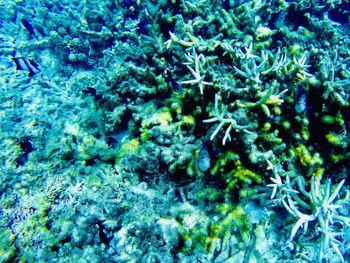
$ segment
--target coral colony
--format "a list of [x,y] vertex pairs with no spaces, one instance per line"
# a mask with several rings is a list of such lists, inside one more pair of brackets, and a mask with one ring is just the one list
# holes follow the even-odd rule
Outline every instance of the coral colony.
[[332,0],[211,1],[151,0],[80,1],[76,0],[5,0],[0,2],[1,17],[0,38],[0,136],[0,262],[260,262],[350,262],[350,53],[350,5],[348,1]]

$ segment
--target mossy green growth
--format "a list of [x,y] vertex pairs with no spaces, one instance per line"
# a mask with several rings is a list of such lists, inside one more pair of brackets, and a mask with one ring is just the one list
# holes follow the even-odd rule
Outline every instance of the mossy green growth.
[[182,118],[181,124],[184,128],[188,128],[192,130],[195,126],[196,122],[194,117],[190,115],[186,115],[182,116]]
[[239,205],[235,205],[224,203],[217,206],[217,209],[220,219],[211,223],[208,231],[209,235],[206,237],[203,245],[207,249],[209,253],[213,253],[217,244],[217,240],[227,240],[227,237],[231,235],[235,229],[240,234],[236,236],[239,239],[243,239],[246,234],[250,232],[251,228],[251,224],[249,222],[249,216],[245,214],[243,207]]
[[333,154],[331,155],[331,159],[333,163],[336,163],[347,160],[350,160],[350,152],[348,152],[344,154]]
[[249,220],[248,221],[248,217],[244,212],[244,211],[243,207],[239,205],[235,205],[226,203],[222,203],[217,206],[217,209],[222,219],[220,222],[220,226],[222,226],[225,230],[226,228],[231,226],[234,221],[235,226],[240,227],[238,228],[244,227],[244,226]]
[[1,228],[0,231],[0,262],[10,262],[11,259],[15,256],[16,252],[16,248],[13,244],[13,243],[15,240],[15,236],[11,231],[10,229],[6,228],[7,229]]
[[141,137],[142,141],[146,141],[150,139],[150,137],[149,130],[154,126],[160,126],[161,128],[166,130],[171,128],[170,126],[173,120],[171,112],[169,108],[165,107],[163,107],[151,115],[150,117],[146,118],[142,121],[141,128]]
[[249,222],[249,216],[245,214],[243,207],[239,205],[234,205],[230,203],[221,203],[215,207],[216,212],[214,217],[203,214],[198,214],[194,213],[190,214],[184,214],[178,218],[179,224],[181,225],[180,234],[184,242],[184,246],[181,251],[190,254],[197,249],[205,249],[209,255],[214,253],[219,243],[226,242],[231,239],[229,237],[234,234],[239,241],[245,244],[248,239],[244,238],[251,230],[251,225]]
[[131,154],[136,153],[139,151],[140,145],[139,139],[135,138],[136,139],[127,140],[121,145],[117,153],[116,160],[116,165],[119,166],[120,161],[127,156]]
[[327,115],[323,116],[322,121],[323,123],[331,125],[335,124],[344,125],[344,120],[340,112],[339,112],[335,115],[337,116]]
[[242,200],[250,200],[250,198],[258,193],[258,190],[255,188],[243,188],[239,190],[239,195]]
[[215,202],[219,200],[219,199],[223,197],[223,193],[217,189],[215,188],[209,187],[202,190],[197,193],[196,194],[196,199],[203,200],[211,202]]
[[214,176],[218,176],[224,180],[227,185],[224,193],[228,193],[235,188],[238,184],[242,186],[246,184],[250,185],[254,182],[258,184],[262,182],[262,177],[256,173],[249,169],[244,166],[240,160],[240,156],[233,151],[229,150],[223,154],[221,154],[213,166],[210,172]]
[[289,130],[291,127],[291,123],[288,121],[283,121],[282,124],[282,128],[285,130]]
[[320,154],[316,152],[316,153],[312,154],[310,150],[303,144],[299,144],[296,148],[290,150],[290,155],[298,160],[299,164],[304,168],[306,169],[309,176],[317,176],[315,177],[321,179],[324,172],[323,164],[323,160],[320,155]]
[[283,142],[282,138],[279,138],[278,135],[278,130],[274,130],[273,132],[267,132],[262,134],[261,137],[263,140],[269,143],[274,146],[276,146],[282,144]]
[[288,52],[289,53],[291,57],[295,56],[299,56],[298,57],[302,55],[303,50],[300,45],[297,44],[293,44],[295,45],[290,46]]
[[269,132],[270,131],[272,126],[271,123],[267,122],[265,123],[264,124],[264,125],[262,129],[263,132]]
[[22,150],[20,145],[16,140],[7,138],[6,140],[5,138],[2,144],[3,145],[2,150],[3,148],[2,156],[6,156],[4,165],[6,166],[4,167],[11,167],[16,168],[17,166],[17,161],[21,156],[23,154],[23,150]]
[[228,170],[228,165],[240,159],[238,154],[230,150],[229,150],[224,153],[220,154],[218,158],[214,164],[210,172],[211,172],[212,175],[217,175],[226,173]]
[[313,156],[312,154],[308,148],[303,144],[299,144],[295,149],[295,152],[297,157],[299,161],[303,166],[307,166],[322,165],[323,162],[318,153],[315,153]]
[[342,135],[337,134],[333,132],[331,132],[325,135],[325,136],[328,142],[334,146],[337,147],[343,148],[343,149],[347,148],[348,144],[347,142]]
[[273,42],[271,38],[269,39],[267,39],[263,41],[256,42],[255,46],[258,50],[259,49],[261,48],[261,49],[270,47],[272,43]]
[[226,187],[225,191],[228,192],[235,188],[238,183],[241,184],[250,184],[254,182],[258,184],[262,182],[262,177],[249,169],[243,166],[243,164],[239,161],[234,162],[234,166],[233,170],[226,175],[224,175],[225,180],[227,184],[227,189]]
[[79,159],[87,160],[91,158],[91,156],[95,156],[96,154],[96,150],[98,143],[96,139],[96,138],[91,135],[85,134],[87,135],[83,137],[81,141],[79,139],[79,142],[76,148],[77,148],[77,155]]
[[200,150],[195,150],[193,154],[193,158],[191,160],[188,164],[186,168],[186,172],[188,176],[192,177],[196,176],[198,177],[202,177],[203,175],[202,170],[201,172],[198,166],[198,160],[200,152]]
[[155,79],[157,83],[157,91],[163,93],[161,92],[165,92],[169,90],[169,87],[166,81],[162,75],[158,75],[160,76],[155,77]]
[[170,111],[171,110],[165,107],[156,112],[149,118],[142,122],[142,128],[149,128],[154,125],[167,126],[169,126],[172,121],[172,116]]
[[198,247],[203,247],[203,240],[208,234],[208,227],[209,219],[204,213],[197,210],[193,210],[191,211],[187,211],[177,216],[177,220],[180,226],[179,230],[181,237],[184,242],[184,247],[183,245],[182,251],[186,253],[191,253]]
[[306,141],[310,138],[309,127],[308,129],[308,124],[304,123],[303,123],[301,127],[301,132],[302,138]]

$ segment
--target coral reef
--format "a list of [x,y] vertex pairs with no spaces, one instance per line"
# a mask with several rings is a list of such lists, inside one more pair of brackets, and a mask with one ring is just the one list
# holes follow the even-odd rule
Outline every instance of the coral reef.
[[[7,0],[0,2],[2,15],[0,31],[0,146],[0,262],[346,262],[350,261],[350,203],[349,199],[350,159],[350,113],[349,6],[346,1],[313,0],[283,1],[202,1],[152,1],[148,0],[88,1]],[[14,64],[14,57],[33,62],[25,64],[29,71],[35,60],[41,72],[32,74]]]

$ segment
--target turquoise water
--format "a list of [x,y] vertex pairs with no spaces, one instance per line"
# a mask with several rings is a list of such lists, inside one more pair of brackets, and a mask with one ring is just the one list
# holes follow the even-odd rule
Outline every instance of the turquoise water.
[[350,4],[346,1],[94,1],[0,1],[0,128],[0,262],[350,262],[349,176],[350,172],[349,106],[350,62],[349,18]]

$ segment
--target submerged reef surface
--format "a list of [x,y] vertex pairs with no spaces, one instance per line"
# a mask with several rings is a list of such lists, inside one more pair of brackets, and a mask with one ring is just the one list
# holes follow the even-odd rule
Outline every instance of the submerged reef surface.
[[332,0],[292,1],[235,1],[195,0],[148,1],[6,0],[0,2],[0,119],[0,262],[350,262],[350,135],[350,7],[347,1]]

